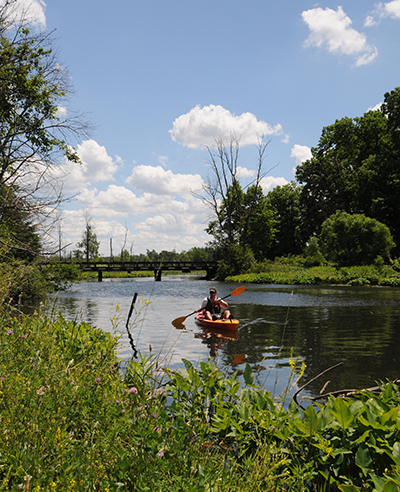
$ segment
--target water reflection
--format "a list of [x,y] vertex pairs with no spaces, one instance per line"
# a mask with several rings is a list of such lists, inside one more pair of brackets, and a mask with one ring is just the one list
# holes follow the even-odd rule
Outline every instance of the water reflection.
[[[285,389],[290,372],[289,361],[292,353],[307,365],[300,386],[329,367],[343,361],[341,366],[307,387],[307,394],[317,395],[329,378],[328,390],[374,386],[376,381],[399,377],[400,341],[400,289],[378,288],[248,285],[243,295],[227,298],[234,316],[241,320],[237,333],[215,333],[199,328],[190,316],[179,329],[171,325],[172,320],[192,312],[197,308],[211,284],[192,276],[163,277],[162,282],[155,282],[151,279],[128,279],[75,285],[68,291],[60,294],[54,302],[67,318],[84,320],[107,331],[112,331],[117,319],[123,329],[134,291],[152,302],[148,305],[138,304],[141,321],[132,328],[132,334],[139,349],[146,351],[151,343],[154,352],[166,360],[173,367],[182,366],[182,357],[192,361],[195,365],[211,356],[218,360],[220,368],[230,374],[237,370],[243,371],[246,362],[252,366],[257,382],[271,391],[280,393]],[[127,336],[123,332],[120,355],[126,359],[132,355]],[[224,296],[235,289],[237,284],[216,284],[219,295]]]

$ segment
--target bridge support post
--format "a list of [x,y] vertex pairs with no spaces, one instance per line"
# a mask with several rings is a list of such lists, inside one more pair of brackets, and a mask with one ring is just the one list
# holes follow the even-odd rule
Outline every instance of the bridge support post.
[[98,282],[102,282],[102,274],[103,274],[102,270],[99,270],[98,273]]
[[207,266],[206,275],[206,280],[211,280],[215,278],[217,268],[213,266]]
[[156,281],[161,281],[162,276],[162,272],[161,268],[157,268],[159,269],[154,269],[155,282]]

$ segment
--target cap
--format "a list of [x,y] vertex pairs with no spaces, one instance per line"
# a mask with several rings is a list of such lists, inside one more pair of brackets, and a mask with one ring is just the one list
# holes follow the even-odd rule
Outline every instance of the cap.
[[218,290],[214,287],[211,287],[209,291],[211,293],[216,293],[217,291]]

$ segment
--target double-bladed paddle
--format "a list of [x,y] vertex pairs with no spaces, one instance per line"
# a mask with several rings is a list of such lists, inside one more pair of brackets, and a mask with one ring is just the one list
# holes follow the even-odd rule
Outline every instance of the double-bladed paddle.
[[[197,310],[188,315],[180,317],[177,318],[172,321],[172,324],[175,326],[181,325],[186,319],[186,318],[191,316],[197,312]],[[235,289],[229,294],[228,295],[221,298],[221,300],[231,296],[236,296],[242,294],[245,290],[245,288],[246,287],[242,286]]]

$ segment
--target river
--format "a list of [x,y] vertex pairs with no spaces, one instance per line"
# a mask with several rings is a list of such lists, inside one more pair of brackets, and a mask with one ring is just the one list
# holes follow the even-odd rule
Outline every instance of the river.
[[160,283],[150,278],[124,279],[105,279],[101,282],[84,282],[73,285],[67,290],[49,298],[49,306],[63,313],[67,319],[83,320],[106,331],[114,332],[116,323],[121,334],[121,358],[127,361],[132,355],[125,327],[130,305],[134,294],[139,293],[131,333],[139,350],[155,354],[167,365],[174,368],[182,367],[182,358],[190,360],[195,366],[211,357],[218,363],[219,368],[229,374],[237,370],[241,376],[248,361],[255,375],[255,382],[275,395],[281,395],[289,383],[291,353],[298,360],[297,369],[304,362],[306,367],[303,377],[290,390],[290,394],[326,369],[338,363],[344,363],[306,387],[300,396],[317,395],[329,380],[326,391],[374,386],[376,382],[400,377],[400,289],[371,287],[256,285],[245,283],[246,291],[239,296],[227,297],[231,311],[240,321],[237,333],[225,337],[207,334],[195,324],[194,316],[189,316],[184,323],[185,329],[176,329],[171,323],[175,318],[188,315],[198,307],[212,285],[217,286],[219,297],[228,296],[239,284],[208,282],[194,275],[165,275]]

